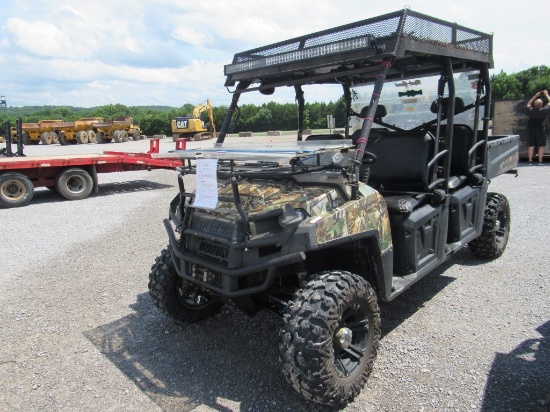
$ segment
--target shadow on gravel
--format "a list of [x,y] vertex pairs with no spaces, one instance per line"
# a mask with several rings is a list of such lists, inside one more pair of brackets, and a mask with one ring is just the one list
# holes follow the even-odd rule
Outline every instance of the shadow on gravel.
[[[99,184],[99,190],[97,194],[92,193],[89,197],[98,197],[114,195],[124,193],[128,193],[159,190],[175,186],[144,180],[131,180],[133,181],[118,182]],[[36,190],[33,197],[32,202],[34,204],[69,201],[59,195],[55,191],[44,188],[43,190]]]
[[540,326],[536,330],[542,337],[530,339],[524,341],[509,353],[496,353],[486,385],[482,409],[484,411],[499,411],[503,410],[518,411],[550,411],[550,361],[550,320]]
[[131,306],[135,313],[113,322],[85,332],[85,336],[123,373],[139,388],[165,411],[189,411],[201,404],[218,411],[318,411],[327,412],[332,410],[303,400],[286,381],[280,370],[277,352],[277,337],[280,320],[273,314],[263,311],[251,319],[233,307],[224,307],[221,312],[211,319],[187,326],[176,325],[153,307],[148,294],[144,293],[137,297],[137,302]]
[[444,272],[451,267],[458,264],[464,265],[466,261],[470,259],[472,255],[468,250],[461,250],[448,261],[444,263],[423,278],[402,294],[390,302],[379,302],[381,313],[382,324],[381,326],[382,338],[391,332],[402,323],[413,315],[435,296],[456,280],[456,278],[444,275]]
[[[188,411],[200,405],[205,405],[217,411],[289,411],[326,412],[336,410],[305,401],[289,385],[282,374],[277,352],[278,333],[281,320],[270,312],[262,311],[250,318],[231,306],[225,306],[220,313],[208,320],[186,326],[177,325],[154,308],[148,294],[138,295],[136,303],[130,306],[136,313],[84,333],[85,337],[139,388],[165,411]],[[381,304],[383,337],[413,314],[455,279],[444,275],[444,271],[456,262],[452,258],[414,286],[412,292],[407,292],[389,304]]]
[[[281,371],[277,351],[278,330],[281,320],[265,310],[250,318],[231,306],[226,306],[213,318],[194,324],[185,326],[177,325],[154,308],[148,294],[138,295],[136,303],[130,306],[136,312],[121,319],[83,333],[109,360],[149,397],[166,411],[189,411],[201,404],[218,411],[312,411],[326,412],[336,410],[304,401],[286,381]],[[381,303],[382,319],[382,336],[386,335],[421,308],[421,307],[456,279],[442,274],[457,261],[452,258],[414,286],[412,291],[404,294],[389,304]]]

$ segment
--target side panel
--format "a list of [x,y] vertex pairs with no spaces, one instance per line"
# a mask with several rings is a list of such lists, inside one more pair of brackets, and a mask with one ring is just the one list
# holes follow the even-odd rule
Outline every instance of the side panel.
[[451,199],[451,204],[449,222],[448,243],[452,243],[461,242],[463,245],[467,243],[478,235],[481,228],[480,220],[482,222],[483,218],[485,199],[485,191],[480,188],[465,187],[452,194]]
[[519,149],[518,145],[519,137],[518,135],[512,135],[508,136],[494,136],[489,140],[488,145],[487,179],[491,179],[516,167],[519,160]]
[[439,260],[443,260],[445,242],[441,238],[446,232],[446,228],[448,217],[445,206],[434,206],[428,204],[415,211],[408,216],[398,215],[398,214],[390,216],[394,249],[394,276],[404,276],[418,272],[423,268]]

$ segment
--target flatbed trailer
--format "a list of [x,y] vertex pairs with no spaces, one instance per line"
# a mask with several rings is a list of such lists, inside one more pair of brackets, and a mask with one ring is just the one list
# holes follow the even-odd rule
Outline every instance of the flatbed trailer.
[[23,206],[31,201],[36,187],[46,187],[56,191],[65,198],[71,200],[83,199],[89,196],[92,191],[98,193],[98,174],[103,173],[159,169],[175,169],[182,164],[181,160],[172,158],[153,157],[153,153],[158,157],[160,139],[151,139],[149,152],[145,153],[120,152],[116,151],[105,151],[101,154],[79,154],[36,156],[16,156],[0,157],[0,207],[6,208]]

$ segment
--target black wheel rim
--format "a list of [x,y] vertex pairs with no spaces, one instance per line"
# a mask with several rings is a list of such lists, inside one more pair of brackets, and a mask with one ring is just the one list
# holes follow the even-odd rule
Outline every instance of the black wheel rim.
[[67,180],[67,187],[70,192],[73,193],[79,193],[83,192],[86,186],[86,182],[85,181],[82,177],[78,176],[73,176]]
[[347,377],[353,374],[362,362],[365,352],[367,351],[369,338],[369,323],[368,312],[366,304],[357,302],[348,306],[343,312],[333,337],[335,364],[336,371],[340,377]]

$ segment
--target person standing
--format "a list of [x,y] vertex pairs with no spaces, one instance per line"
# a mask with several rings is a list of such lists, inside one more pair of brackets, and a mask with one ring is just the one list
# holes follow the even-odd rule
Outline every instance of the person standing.
[[[543,90],[536,93],[529,101],[527,105],[529,118],[528,123],[529,134],[528,147],[528,161],[531,166],[535,147],[536,145],[538,148],[538,155],[539,165],[541,165],[546,144],[546,138],[543,126],[546,117],[550,112],[550,98],[548,94],[548,90]],[[547,104],[543,105],[542,96],[546,97]]]

